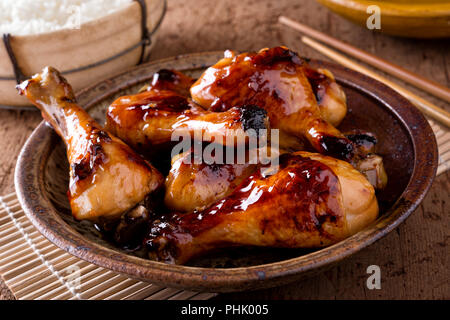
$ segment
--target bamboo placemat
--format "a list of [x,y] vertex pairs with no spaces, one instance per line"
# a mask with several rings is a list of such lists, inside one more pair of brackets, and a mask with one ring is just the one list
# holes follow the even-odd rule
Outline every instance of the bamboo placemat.
[[[138,300],[208,300],[217,294],[194,292],[162,287],[132,279],[94,265],[73,256],[57,247],[40,234],[28,219],[22,209],[15,194],[10,194],[0,198],[0,273],[5,283],[17,299],[24,300],[48,300],[52,299],[69,300]],[[73,277],[76,272],[77,277]]]
[[436,136],[439,152],[439,164],[437,172],[437,176],[445,172],[450,169],[450,132],[448,129],[441,126],[431,120],[428,120]]
[[[155,286],[151,284],[130,279],[106,269],[101,268],[72,256],[54,245],[41,235],[24,214],[15,194],[10,194],[0,198],[0,273],[5,283],[17,299],[56,299],[67,300],[86,299],[125,300],[139,299],[156,300],[207,300],[217,295],[210,293],[199,293]],[[439,162],[438,175],[450,169],[450,131],[431,121],[429,121],[435,133],[439,147]],[[78,272],[79,277],[74,280],[73,271]]]

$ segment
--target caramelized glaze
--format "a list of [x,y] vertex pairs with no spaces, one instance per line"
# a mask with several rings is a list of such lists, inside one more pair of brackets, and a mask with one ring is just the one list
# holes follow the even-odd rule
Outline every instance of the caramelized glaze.
[[[359,220],[358,228],[374,220],[378,212],[373,189],[362,176],[348,164],[342,161],[334,163],[332,158],[300,152],[301,153],[281,155],[279,171],[271,176],[265,176],[260,169],[244,180],[230,195],[214,204],[206,210],[184,214],[176,213],[165,215],[153,222],[145,242],[151,258],[173,263],[184,263],[190,259],[219,247],[247,245],[298,248],[320,247],[332,244],[350,235],[354,229],[348,222],[353,220],[348,219],[355,207],[348,192],[356,192],[360,200],[357,213],[364,216],[363,222]],[[351,188],[356,187],[356,191],[351,191],[347,181],[352,181]],[[342,190],[340,175],[346,189]]]
[[163,91],[147,91],[134,96],[121,97],[111,104],[108,109],[106,126],[108,130],[122,139],[135,149],[145,153],[159,146],[163,146],[172,142],[172,138],[175,131],[178,136],[200,137],[204,141],[213,141],[227,146],[227,136],[234,135],[239,138],[231,142],[233,146],[239,141],[247,143],[246,131],[250,129],[259,130],[269,128],[269,122],[265,111],[255,106],[244,106],[240,108],[231,108],[224,112],[213,112],[204,110],[188,99],[174,92],[162,90]]
[[[115,242],[131,248],[139,245],[142,238],[150,258],[171,263],[183,263],[217,248],[233,246],[263,246],[293,248],[323,247],[337,242],[357,232],[375,220],[378,214],[378,206],[373,187],[362,174],[354,169],[350,163],[373,180],[375,185],[381,186],[386,183],[381,157],[373,154],[377,138],[367,132],[357,131],[344,135],[335,128],[346,113],[345,95],[328,70],[313,70],[295,53],[283,46],[254,53],[236,54],[228,50],[223,60],[207,70],[195,84],[193,79],[173,70],[161,70],[155,74],[151,83],[138,94],[119,98],[108,108],[106,130],[97,124],[76,102],[71,88],[55,69],[48,68],[20,86],[19,90],[36,105],[66,143],[70,168],[69,198],[74,218],[108,222],[115,218]],[[173,133],[196,139],[199,132],[204,148],[218,143],[234,149],[240,141],[248,142],[246,131],[269,129],[269,123],[280,130],[287,145],[297,150],[303,146],[297,141],[304,139],[321,154],[299,152],[281,154],[278,166],[250,164],[247,158],[244,164],[190,163],[183,161],[193,156],[192,150],[174,157],[164,190],[162,175],[149,163],[118,138],[123,140],[136,150],[158,159],[161,147],[171,146]],[[246,138],[228,140],[231,131]],[[165,207],[161,204],[163,191]]]
[[18,86],[19,92],[24,95],[42,111],[43,116],[63,139],[67,147],[67,154],[70,166],[70,182],[68,194],[74,218],[95,220],[100,217],[117,218],[123,213],[137,205],[149,194],[161,186],[163,179],[160,173],[123,142],[106,131],[76,103],[72,89],[65,79],[55,69],[48,67],[39,74]]
[[[306,73],[311,70],[303,60],[294,52],[284,47],[277,47],[269,49],[264,49],[257,53],[246,53],[238,55],[232,52],[226,52],[225,57],[215,65],[207,69],[197,82],[191,88],[191,94],[194,101],[203,107],[213,111],[226,111],[233,107],[254,104],[266,110],[270,119],[271,126],[282,130],[289,134],[302,138],[306,138],[317,151],[325,153],[332,149],[332,156],[339,156],[347,161],[353,157],[353,143],[348,140],[335,128],[323,118],[310,82]],[[320,77],[315,83],[321,83],[325,77]]]
[[142,88],[141,91],[158,91],[167,90],[175,92],[182,96],[186,97],[190,96],[189,90],[195,81],[196,80],[178,71],[174,70],[162,69],[157,72],[153,75],[151,83]]
[[191,212],[205,209],[217,201],[226,197],[235,190],[238,185],[256,169],[256,164],[251,164],[248,162],[241,164],[227,164],[223,161],[224,164],[208,164],[204,162],[195,165],[192,160],[193,152],[190,151],[173,158],[171,169],[165,183],[166,188],[165,203],[170,210],[184,212]]

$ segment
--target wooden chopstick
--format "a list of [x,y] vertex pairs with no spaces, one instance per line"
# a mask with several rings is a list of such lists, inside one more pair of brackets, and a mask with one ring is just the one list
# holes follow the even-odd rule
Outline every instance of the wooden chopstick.
[[343,52],[396,77],[416,87],[432,94],[450,103],[450,89],[440,84],[416,74],[405,69],[399,66],[377,57],[367,52],[350,45],[300,23],[283,16],[279,16],[279,22],[286,25],[311,37],[335,48]]
[[440,108],[393,82],[361,65],[353,61],[331,49],[315,41],[308,37],[303,36],[302,41],[313,48],[335,61],[347,67],[367,75],[389,86],[408,99],[427,115],[449,127],[450,127],[450,113]]

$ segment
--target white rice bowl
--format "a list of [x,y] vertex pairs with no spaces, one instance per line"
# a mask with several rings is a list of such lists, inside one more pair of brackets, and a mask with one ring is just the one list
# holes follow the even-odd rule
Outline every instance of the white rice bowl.
[[0,0],[0,34],[9,33],[13,35],[26,35],[39,34],[64,29],[77,28],[83,23],[94,20],[112,13],[130,4],[133,0]]

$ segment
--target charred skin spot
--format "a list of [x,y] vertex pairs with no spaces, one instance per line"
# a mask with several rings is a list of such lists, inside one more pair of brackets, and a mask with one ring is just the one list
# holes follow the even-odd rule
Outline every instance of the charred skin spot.
[[87,151],[86,155],[79,162],[73,163],[71,167],[73,175],[73,177],[76,181],[80,181],[84,180],[93,175],[96,167],[107,160],[101,143],[110,143],[112,140],[108,133],[98,128],[93,128],[90,137],[90,144]]
[[377,144],[377,139],[373,134],[369,133],[364,133],[360,132],[362,133],[350,134],[346,135],[347,138],[352,141],[359,145],[365,144],[368,143],[373,144]]
[[177,80],[178,78],[177,74],[171,70],[166,69],[162,69],[155,73],[154,77],[158,77],[158,80],[172,82]]
[[162,69],[154,74],[151,84],[147,86],[146,90],[151,91],[155,90],[158,91],[165,90],[169,90],[174,91],[186,97],[190,97],[189,90],[196,80],[180,72],[175,70]]
[[91,176],[95,172],[95,167],[104,162],[106,157],[104,154],[102,146],[98,144],[92,144],[88,153],[80,162],[72,164],[73,176],[75,180],[79,181],[84,180]]
[[326,92],[327,88],[330,84],[331,82],[329,78],[323,74],[309,67],[307,67],[303,70],[305,70],[305,74],[310,84],[314,94],[318,103],[320,103]]
[[67,103],[73,103],[73,104],[77,103],[75,98],[73,97],[72,97],[65,96],[61,98],[60,101],[64,103],[64,102]]
[[260,130],[267,129],[267,111],[255,105],[246,105],[241,108],[241,119],[244,131],[252,129],[258,132]]
[[315,225],[317,229],[317,230],[321,231],[322,230],[322,226],[327,222],[331,222],[335,223],[337,219],[336,216],[325,213],[327,214],[323,214],[317,215],[315,216],[316,220],[315,221]]
[[157,219],[160,215],[165,213],[166,211],[163,204],[164,188],[160,187],[153,192],[149,194],[138,204],[126,212],[122,214],[121,219],[118,221],[114,219],[112,220],[108,218],[100,217],[95,222],[94,227],[101,233],[102,237],[128,251],[136,251],[142,248],[144,238],[148,233],[151,221]]
[[139,248],[142,244],[144,237],[147,235],[151,219],[157,219],[158,215],[164,212],[162,200],[164,195],[163,188],[159,188],[153,193],[146,196],[147,197],[132,209],[122,215],[120,222],[115,229],[114,237],[114,241],[125,248],[131,250]]
[[76,163],[73,163],[71,167],[73,173],[73,177],[79,181],[85,179],[91,175],[92,171],[89,165],[86,160],[86,158],[83,158],[80,162]]
[[150,225],[150,221],[158,218],[160,214],[165,212],[162,208],[162,202],[163,188],[159,188],[153,193],[147,195],[144,200],[143,200],[134,207],[123,214],[120,220],[118,221],[100,217],[93,226],[102,234],[102,236],[106,239],[114,243],[124,249],[131,252],[136,251],[142,248],[144,238],[148,233]]
[[115,231],[114,235],[114,239],[116,243],[128,249],[134,249],[140,245],[140,239],[145,235],[150,217],[150,215],[146,207],[140,204],[131,210],[126,213],[122,215],[121,220]]
[[134,101],[129,101],[128,103],[124,103],[121,101],[114,102],[114,104],[121,105],[125,105],[129,108],[136,111],[146,112],[149,108],[154,111],[181,111],[189,109],[190,107],[188,100],[184,97],[174,92],[168,91],[161,91],[157,93],[151,92],[145,92],[140,94],[133,97]]
[[371,133],[358,130],[351,133],[345,135],[348,139],[354,143],[355,143],[356,147],[366,154],[371,153],[373,153],[378,142],[377,138]]
[[335,157],[342,160],[349,161],[353,159],[354,153],[354,147],[352,143],[349,139],[345,138],[340,138],[335,136],[323,135],[320,140],[321,147],[326,154],[330,156]]
[[97,142],[99,142],[104,141],[102,142],[106,142],[108,143],[112,141],[111,137],[109,135],[106,131],[102,130],[98,130],[97,132],[98,138],[99,136],[100,141]]
[[162,216],[160,219],[156,220],[152,223],[147,235],[143,240],[143,244],[147,251],[149,258],[154,260],[161,261],[168,263],[175,263],[179,253],[177,245],[177,235],[182,234],[184,231],[180,229],[177,223],[179,219],[178,215],[175,214],[170,217]]
[[[81,181],[86,180],[94,175],[99,165],[101,165],[107,162],[107,156],[104,151],[103,145],[114,142],[107,132],[94,126],[89,137],[89,146],[87,147],[87,151],[82,159],[78,162],[73,163],[71,167],[73,179],[76,181]],[[131,151],[127,145],[121,144],[119,146],[127,156],[128,160],[133,162],[137,165],[144,167],[151,171],[151,168],[145,160],[137,154]],[[88,181],[84,182],[88,184]]]
[[271,66],[281,62],[290,62],[300,66],[304,65],[303,59],[298,56],[298,54],[285,47],[276,47],[269,49],[265,50],[256,54],[252,58],[252,62],[257,65]]

